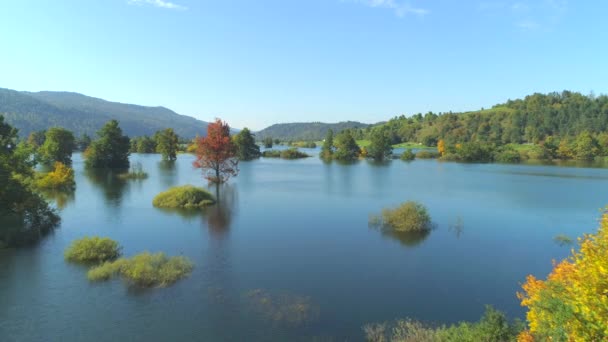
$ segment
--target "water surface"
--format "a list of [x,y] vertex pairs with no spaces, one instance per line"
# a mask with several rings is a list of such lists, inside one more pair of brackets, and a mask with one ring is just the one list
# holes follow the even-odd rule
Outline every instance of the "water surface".
[[[187,214],[163,211],[152,207],[152,198],[159,192],[180,184],[207,185],[192,167],[193,156],[181,155],[175,164],[161,162],[158,155],[132,155],[132,161],[139,161],[151,176],[143,181],[123,182],[106,173],[85,172],[80,154],[74,156],[77,189],[74,195],[60,198],[62,227],[35,247],[0,252],[0,332],[3,341],[147,341],[362,340],[362,324],[407,316],[432,323],[450,323],[478,319],[488,303],[516,318],[525,315],[515,295],[528,273],[543,277],[551,270],[551,260],[564,258],[570,251],[552,241],[558,233],[573,237],[596,230],[600,210],[608,201],[608,172],[604,169],[529,165],[463,164],[421,160],[411,162],[393,161],[382,166],[363,161],[353,165],[325,164],[316,158],[293,161],[266,159],[241,163],[239,176],[220,189],[220,204],[201,213]],[[64,262],[63,252],[72,240],[91,235],[107,236],[122,243],[126,257],[146,250],[190,257],[196,266],[191,276],[169,288],[141,290],[126,287],[120,280],[104,283],[88,283],[85,268]],[[428,235],[403,238],[388,236],[368,227],[368,216],[410,199],[426,204],[437,228]]]

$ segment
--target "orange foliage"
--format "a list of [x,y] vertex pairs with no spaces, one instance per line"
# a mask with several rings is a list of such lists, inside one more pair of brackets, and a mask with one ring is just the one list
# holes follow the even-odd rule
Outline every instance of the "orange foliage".
[[198,159],[193,163],[194,167],[203,169],[206,173],[204,177],[210,181],[216,183],[222,183],[228,180],[232,176],[238,175],[238,160],[236,157],[237,149],[230,136],[230,128],[228,124],[217,118],[216,121],[208,125],[207,132],[207,137],[198,138],[196,154]]

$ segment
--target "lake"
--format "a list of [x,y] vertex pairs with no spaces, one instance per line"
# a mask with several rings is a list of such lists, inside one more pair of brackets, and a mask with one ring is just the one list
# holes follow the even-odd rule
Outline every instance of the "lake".
[[[507,313],[510,318],[525,317],[515,294],[528,273],[544,278],[552,267],[552,260],[567,257],[570,247],[557,245],[552,238],[561,233],[573,238],[596,230],[601,209],[608,203],[608,174],[607,169],[532,165],[474,164],[446,163],[433,160],[395,161],[379,166],[365,161],[352,165],[324,164],[317,158],[292,161],[265,159],[240,163],[240,174],[220,189],[220,204],[198,213],[179,213],[152,208],[152,197],[171,186],[190,184],[206,186],[199,171],[192,168],[193,155],[180,155],[174,164],[162,163],[158,155],[131,155],[131,162],[140,162],[151,177],[142,181],[121,182],[107,173],[86,173],[80,154],[74,156],[77,189],[73,197],[59,199],[62,227],[33,248],[0,251],[0,336],[2,341],[266,341],[277,340],[358,341],[363,339],[362,325],[406,316],[431,323],[452,323],[462,320],[479,320],[487,303]],[[125,257],[146,251],[188,256],[196,264],[192,275],[170,287],[141,290],[127,287],[119,280],[103,283],[88,283],[85,267],[64,262],[63,251],[74,239],[93,235],[107,236],[121,243]],[[436,228],[429,235],[397,239],[368,227],[369,215],[412,199],[427,205]]]

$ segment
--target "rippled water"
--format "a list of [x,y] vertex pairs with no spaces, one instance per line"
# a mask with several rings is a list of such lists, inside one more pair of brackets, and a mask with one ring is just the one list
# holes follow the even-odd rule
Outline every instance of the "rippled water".
[[[80,155],[75,155],[77,190],[73,197],[59,198],[63,226],[35,247],[0,252],[0,336],[2,341],[145,341],[362,340],[362,324],[407,316],[430,322],[443,323],[478,319],[489,303],[513,317],[524,317],[515,294],[528,273],[543,277],[551,270],[551,260],[564,258],[570,250],[552,241],[558,233],[573,237],[596,230],[599,211],[607,203],[608,173],[607,169],[519,165],[442,163],[432,160],[419,160],[409,163],[396,160],[382,166],[362,161],[354,165],[324,164],[316,158],[293,161],[266,159],[241,163],[239,176],[220,189],[220,204],[197,214],[181,214],[152,208],[152,197],[171,186],[187,184],[205,185],[198,171],[192,169],[193,156],[180,155],[176,164],[162,163],[157,155],[132,155],[132,161],[140,161],[151,177],[143,181],[123,182],[106,173],[85,173]],[[191,276],[169,288],[141,290],[126,287],[120,280],[94,284],[87,282],[85,268],[64,262],[63,251],[72,240],[89,235],[108,236],[122,243],[126,257],[146,250],[190,257],[196,266]],[[388,236],[368,227],[368,215],[408,200],[418,200],[427,206],[437,228],[426,236],[406,237]]]

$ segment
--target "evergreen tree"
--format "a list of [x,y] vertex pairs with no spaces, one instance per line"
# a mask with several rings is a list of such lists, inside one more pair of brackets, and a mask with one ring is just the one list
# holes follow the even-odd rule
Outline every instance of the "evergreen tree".
[[332,158],[334,153],[334,134],[332,129],[329,129],[325,138],[322,148],[320,156],[323,160],[324,159],[328,160]]
[[392,147],[391,142],[386,133],[385,134],[385,129],[380,128],[372,130],[370,138],[371,144],[367,148],[367,156],[377,161],[383,161],[391,156],[392,152]]
[[172,161],[176,160],[178,148],[179,148],[179,139],[176,133],[170,128],[165,129],[165,130],[157,132],[156,137],[156,151],[162,154],[162,160],[167,160]]
[[350,130],[345,130],[336,135],[335,143],[336,149],[333,156],[336,160],[345,161],[347,162],[357,160],[361,152],[361,151],[355,140],[351,134]]
[[232,138],[236,146],[237,150],[237,158],[244,161],[259,158],[261,155],[260,151],[260,147],[255,143],[255,137],[248,128],[244,128],[244,129]]
[[56,161],[66,165],[71,165],[72,161],[71,156],[75,147],[75,139],[73,133],[63,128],[53,127],[46,132],[44,144],[38,150],[39,155],[42,162],[48,165],[53,165]]
[[86,158],[86,166],[90,168],[129,168],[129,153],[130,142],[129,138],[123,135],[117,120],[111,120],[105,124],[103,128],[98,133],[98,139],[92,142],[85,154]]

